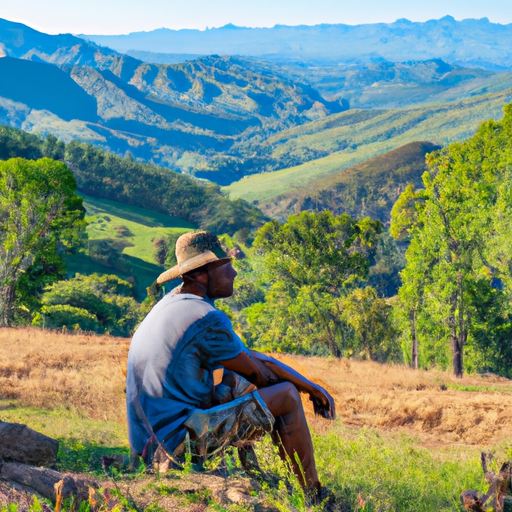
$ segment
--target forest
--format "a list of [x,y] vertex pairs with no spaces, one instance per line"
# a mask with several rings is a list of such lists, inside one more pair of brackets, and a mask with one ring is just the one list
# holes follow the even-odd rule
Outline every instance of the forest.
[[[115,276],[78,275],[66,281],[64,257],[68,253],[83,251],[87,236],[80,192],[144,207],[191,221],[218,234],[228,249],[235,249],[238,275],[234,297],[216,305],[227,313],[246,343],[261,350],[408,363],[414,368],[451,368],[458,377],[465,372],[490,372],[512,378],[512,310],[511,211],[512,195],[512,106],[506,106],[504,120],[484,122],[472,138],[428,153],[422,184],[408,185],[393,206],[389,231],[380,220],[321,211],[290,215],[284,222],[268,221],[257,209],[241,200],[229,201],[216,186],[135,161],[129,154],[124,159],[78,141],[66,144],[49,135],[45,139],[4,127],[1,132],[0,186],[0,308],[2,325],[28,324],[129,336],[156,299],[151,295],[142,302],[135,301],[132,284]],[[155,263],[172,265],[174,237],[160,240],[155,247]]]

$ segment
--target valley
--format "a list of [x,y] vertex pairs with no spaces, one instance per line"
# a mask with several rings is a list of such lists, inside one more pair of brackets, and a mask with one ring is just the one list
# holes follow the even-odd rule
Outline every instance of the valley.
[[473,96],[467,99],[430,105],[388,110],[352,110],[312,122],[280,133],[266,141],[264,146],[274,158],[292,160],[296,154],[299,160],[305,155],[319,155],[299,165],[272,172],[267,172],[246,177],[224,188],[231,198],[238,197],[264,205],[279,195],[306,186],[314,186],[314,181],[411,142],[425,140],[441,146],[470,137],[482,122],[490,118],[501,119],[503,115],[503,107],[512,97],[512,88],[503,91]]

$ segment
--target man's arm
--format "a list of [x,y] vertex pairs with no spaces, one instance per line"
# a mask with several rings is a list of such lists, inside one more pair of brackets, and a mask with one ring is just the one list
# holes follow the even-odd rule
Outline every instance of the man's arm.
[[280,382],[287,381],[295,385],[300,392],[309,394],[314,407],[315,414],[322,416],[328,419],[335,419],[336,415],[335,410],[335,402],[331,395],[322,387],[306,378],[295,370],[281,362],[269,356],[256,351],[251,350],[251,355],[273,373]]
[[314,407],[315,413],[329,419],[335,419],[335,405],[334,400],[330,394],[322,387],[312,382],[290,367],[271,357],[256,351],[251,350],[250,355],[243,351],[239,355],[232,359],[220,362],[225,368],[241,375],[259,388],[263,388],[281,382],[290,382],[295,385],[300,392],[309,394]]
[[234,372],[242,376],[259,388],[263,388],[281,381],[270,368],[253,355],[253,350],[251,353],[241,352],[239,355],[232,359],[220,362],[226,369]]

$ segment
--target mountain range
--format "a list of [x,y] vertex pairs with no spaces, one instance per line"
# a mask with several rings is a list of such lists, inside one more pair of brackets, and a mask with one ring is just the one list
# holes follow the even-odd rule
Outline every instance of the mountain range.
[[[66,141],[76,138],[93,143],[120,154],[130,151],[134,156],[160,164],[180,168],[180,160],[186,152],[217,153],[226,151],[238,141],[258,137],[265,137],[280,130],[320,117],[345,110],[349,105],[342,100],[327,101],[309,84],[273,74],[264,66],[242,58],[211,56],[175,65],[149,64],[70,35],[49,36],[21,24],[0,20],[0,43],[4,58],[0,60],[0,74],[10,78],[0,83],[0,121],[11,126],[39,133],[52,133]],[[188,166],[186,154],[183,169]]]
[[[446,47],[430,48],[429,60],[390,61],[380,56],[333,66],[326,57],[319,65],[283,59],[268,61],[248,56],[207,55],[188,60],[184,54],[174,54],[175,64],[165,64],[165,54],[159,54],[159,63],[148,62],[69,34],[49,36],[21,24],[0,20],[0,99],[0,123],[43,135],[51,133],[66,142],[77,139],[137,160],[154,163],[222,185],[230,197],[246,199],[274,218],[284,218],[297,209],[309,209],[308,189],[321,193],[325,204],[349,204],[337,193],[325,192],[348,168],[416,141],[439,146],[471,136],[483,120],[501,118],[503,105],[512,99],[512,72],[466,67],[440,59]],[[393,29],[406,52],[408,37],[416,30],[417,37],[431,37],[445,27],[447,34],[458,34],[463,27],[467,43],[474,28],[474,57],[482,40],[494,41],[490,56],[508,51],[503,45],[510,27],[492,24],[486,20],[456,20],[445,18],[424,24],[415,24],[401,20],[394,24],[373,26],[375,33]],[[276,27],[265,32],[271,40],[278,31],[292,46],[294,34],[349,29],[334,25],[313,27]],[[241,34],[239,45],[249,32],[256,35],[260,29],[225,28],[207,32],[218,34]],[[320,48],[321,39],[303,36],[304,47]],[[200,44],[204,33],[189,30],[190,41]],[[333,44],[323,41],[322,51],[327,55]],[[352,36],[362,35],[363,26],[352,28]],[[357,40],[351,46],[364,50]],[[141,54],[149,60],[154,53]],[[409,45],[412,57],[417,49]],[[385,221],[385,211],[378,214]],[[194,49],[184,46],[182,52]]]
[[406,19],[400,19],[393,23],[382,23],[355,25],[329,24],[310,26],[289,26],[277,25],[271,28],[255,28],[239,27],[229,24],[223,27],[204,30],[174,30],[163,28],[152,31],[111,36],[87,35],[82,37],[122,52],[137,51],[177,54],[209,55],[213,54],[250,56],[281,63],[300,63],[318,65],[381,61],[402,62],[417,60],[441,59],[451,64],[490,69],[510,69],[512,65],[512,24],[506,25],[492,23],[486,18],[457,21],[450,15],[440,19],[423,22],[412,22]]

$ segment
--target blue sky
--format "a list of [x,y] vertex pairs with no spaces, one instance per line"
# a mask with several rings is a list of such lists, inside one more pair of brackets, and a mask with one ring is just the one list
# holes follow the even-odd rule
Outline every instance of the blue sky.
[[407,18],[413,21],[423,21],[441,17],[448,14],[458,19],[487,17],[493,22],[505,24],[512,23],[512,0],[431,0],[425,1],[409,0],[109,0],[0,0],[0,18],[21,22],[47,33],[121,34],[137,31],[147,31],[163,27],[175,29],[217,27],[230,23],[242,26],[262,26],[269,27],[277,24],[296,25],[300,24],[339,23],[353,24],[383,22],[392,22],[399,18]]

